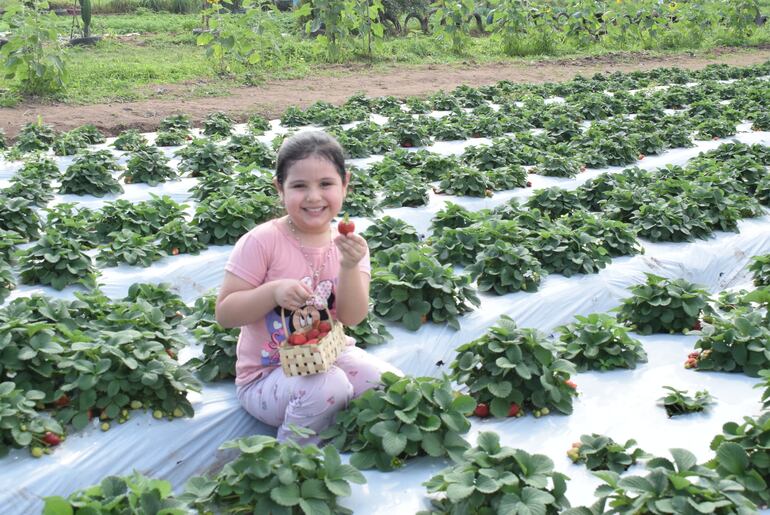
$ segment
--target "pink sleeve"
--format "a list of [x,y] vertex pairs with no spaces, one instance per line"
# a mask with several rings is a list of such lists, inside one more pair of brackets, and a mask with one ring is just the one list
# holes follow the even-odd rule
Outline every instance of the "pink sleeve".
[[253,286],[260,286],[264,281],[268,269],[269,257],[266,252],[265,246],[258,236],[252,232],[245,234],[238,240],[233,249],[226,265],[225,270],[236,275],[240,278],[248,282]]

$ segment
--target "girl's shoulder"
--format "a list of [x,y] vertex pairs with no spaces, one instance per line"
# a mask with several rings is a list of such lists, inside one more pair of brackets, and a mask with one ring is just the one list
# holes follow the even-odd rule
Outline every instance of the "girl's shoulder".
[[272,242],[277,239],[285,239],[285,232],[282,228],[282,224],[283,218],[278,218],[274,219],[271,219],[256,226],[244,234],[243,238],[255,239],[266,242]]

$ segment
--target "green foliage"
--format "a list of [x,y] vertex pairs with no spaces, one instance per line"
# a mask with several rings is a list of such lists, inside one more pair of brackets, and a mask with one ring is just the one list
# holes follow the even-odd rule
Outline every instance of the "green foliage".
[[697,333],[702,336],[695,344],[696,349],[702,349],[697,359],[697,369],[702,370],[717,370],[729,372],[742,372],[750,376],[757,377],[760,371],[770,366],[770,329],[765,318],[760,310],[748,307],[739,307],[729,312],[709,317],[709,322],[703,321],[701,330]]
[[124,151],[137,151],[145,148],[149,146],[148,140],[136,129],[129,129],[124,131],[114,140],[112,144],[116,149]]
[[554,463],[549,457],[539,454],[530,454],[525,451],[500,445],[499,436],[492,432],[481,432],[478,436],[478,445],[465,451],[455,464],[435,475],[424,484],[430,494],[441,493],[440,498],[431,498],[431,510],[418,512],[418,515],[440,514],[455,515],[470,513],[526,513],[555,514],[568,507],[569,503],[565,495],[567,476],[554,470]]
[[255,435],[226,442],[219,448],[239,450],[238,456],[227,464],[213,479],[194,477],[189,480],[182,498],[187,501],[200,512],[209,512],[213,509],[230,513],[244,512],[267,513],[331,513],[349,515],[351,511],[337,504],[337,498],[351,495],[350,483],[365,484],[367,479],[353,466],[342,464],[337,449],[328,445],[321,451],[315,445],[301,446],[291,440],[280,444],[273,436]]
[[274,169],[276,156],[274,151],[269,147],[258,140],[252,135],[233,135],[225,148],[240,164],[249,166]]
[[683,279],[668,279],[648,273],[646,283],[629,287],[632,295],[624,300],[622,305],[618,309],[617,317],[619,321],[639,333],[645,335],[664,332],[679,333],[693,328],[702,311],[707,310],[707,303],[708,295],[706,291]]
[[145,236],[154,236],[158,230],[167,223],[173,220],[184,218],[187,204],[179,204],[168,196],[159,197],[151,192],[151,200],[135,202],[120,198],[106,203],[98,214],[93,216],[94,227],[102,242],[109,242],[109,234],[127,229]]
[[441,179],[439,186],[439,192],[451,195],[479,197],[484,197],[491,196],[495,185],[490,179],[485,172],[472,167],[464,166],[466,167],[460,167],[445,174]]
[[26,447],[42,449],[48,446],[42,441],[42,437],[49,431],[61,436],[65,432],[56,421],[39,416],[35,409],[36,404],[44,398],[44,393],[37,390],[24,390],[20,388],[12,381],[2,381],[0,385],[0,458],[5,457],[12,448],[21,448]]
[[148,267],[154,262],[165,256],[155,243],[153,236],[144,236],[129,229],[122,229],[121,231],[109,233],[108,238],[109,243],[101,247],[96,259],[99,266],[106,267],[118,266],[123,263],[132,266]]
[[574,177],[581,172],[580,164],[573,158],[568,156],[563,156],[555,154],[542,154],[538,160],[538,165],[531,171],[543,176],[554,177],[570,178]]
[[279,207],[275,197],[258,193],[245,198],[214,196],[208,198],[199,204],[194,215],[193,222],[201,231],[199,239],[202,243],[209,245],[233,245],[244,234],[258,224],[273,218],[278,214]]
[[380,345],[393,338],[380,318],[370,308],[369,312],[364,320],[355,326],[345,326],[346,334],[354,338],[357,346],[364,349],[375,345]]
[[190,177],[203,177],[212,173],[219,172],[227,174],[231,173],[235,162],[234,158],[230,155],[226,148],[218,145],[212,141],[207,139],[198,139],[193,141],[187,146],[177,151],[175,155],[179,156],[181,159],[178,169],[180,173],[188,173]]
[[188,136],[186,130],[171,129],[169,130],[159,131],[156,136],[155,143],[156,146],[161,147],[180,146],[186,143]]
[[575,442],[567,454],[574,463],[583,462],[588,470],[609,470],[620,475],[632,465],[636,464],[638,459],[650,458],[651,456],[638,447],[631,452],[631,448],[638,443],[631,438],[622,445],[616,442],[611,438],[599,434],[593,433],[581,435],[580,442]]
[[515,246],[510,243],[499,240],[486,247],[476,255],[476,260],[465,271],[476,280],[479,291],[493,290],[498,295],[519,291],[533,292],[538,288],[543,272],[539,262],[524,246]]
[[28,241],[35,238],[39,235],[40,225],[40,221],[37,214],[32,208],[29,200],[22,198],[10,198],[0,195],[0,230],[15,232],[24,241]]
[[534,329],[518,328],[511,318],[503,315],[496,326],[490,328],[485,335],[457,348],[457,358],[451,365],[452,379],[469,388],[469,393],[479,401],[488,404],[492,415],[499,417],[508,416],[512,404],[516,404],[520,409],[555,409],[565,414],[572,413],[572,399],[578,394],[567,382],[576,371],[570,362],[557,357],[559,348]]
[[89,143],[84,135],[75,131],[68,132],[59,134],[54,141],[52,146],[55,155],[60,156],[68,156],[77,154],[81,150],[87,147]]
[[181,253],[196,255],[207,246],[200,241],[201,235],[200,228],[192,225],[182,219],[177,219],[171,221],[160,227],[157,234],[158,240],[158,245],[166,254],[175,255]]
[[120,176],[128,183],[146,183],[150,186],[156,186],[160,183],[177,177],[176,172],[168,166],[168,158],[161,152],[154,147],[144,147],[134,152],[129,159],[126,165],[126,171]]
[[415,243],[419,241],[419,236],[414,227],[400,219],[384,215],[360,234],[367,242],[371,252],[373,254],[381,250],[385,250],[399,243]]
[[[768,436],[770,436],[770,412],[766,412],[756,417],[743,417],[744,423],[729,422],[723,425],[722,434],[716,435],[709,446],[717,453],[706,465],[714,470],[721,476],[729,480],[736,481],[745,488],[746,496],[759,506],[766,505],[770,500],[770,492],[767,488],[770,477],[770,445],[768,445]],[[763,376],[768,377],[767,371],[763,371]]]
[[599,240],[589,234],[575,231],[568,227],[561,224],[554,224],[552,227],[538,231],[529,245],[529,250],[540,262],[543,269],[549,273],[559,273],[570,278],[573,274],[594,273],[607,266],[611,260],[609,253],[601,244]]
[[54,229],[48,229],[35,244],[23,251],[19,260],[19,270],[21,282],[25,284],[36,284],[49,285],[58,290],[75,283],[80,283],[86,286],[94,286],[97,272],[93,266],[91,259],[83,250],[80,244],[76,241],[66,237]]
[[216,294],[207,294],[196,299],[191,314],[184,319],[183,323],[193,334],[198,342],[203,345],[202,356],[193,358],[188,363],[190,367],[196,371],[202,380],[208,382],[235,377],[236,350],[238,338],[241,331],[240,327],[226,329],[217,323],[215,317]]
[[754,256],[752,258],[752,262],[748,269],[753,273],[753,282],[755,286],[770,286],[770,254],[764,254],[766,255]]
[[434,457],[450,456],[458,458],[470,446],[460,435],[467,433],[471,425],[465,414],[472,412],[476,405],[471,397],[454,392],[448,379],[400,377],[387,371],[382,377],[383,389],[371,389],[349,403],[348,408],[337,413],[334,425],[320,434],[339,450],[352,452],[350,464],[361,469],[377,468],[382,471],[391,471],[402,466],[408,458],[427,455]]
[[427,205],[429,199],[428,186],[422,178],[414,174],[408,172],[404,172],[393,176],[387,179],[385,191],[380,206],[385,207],[417,207]]
[[664,389],[671,392],[659,399],[660,404],[664,407],[669,417],[696,412],[704,411],[709,405],[714,404],[714,400],[707,390],[703,390],[697,391],[693,397],[687,395],[687,390],[679,390],[670,386],[663,386]]
[[428,251],[412,250],[403,255],[399,260],[392,262],[385,268],[377,268],[373,271],[371,289],[375,313],[388,321],[401,321],[408,330],[415,331],[425,322],[445,323],[456,330],[460,327],[457,317],[479,305],[479,299],[470,284],[470,277],[466,275],[458,276],[448,267],[442,266]]
[[120,167],[108,150],[100,150],[95,152],[85,152],[76,158],[72,165],[68,167],[61,180],[59,192],[63,194],[86,195],[91,195],[99,197],[112,193],[123,193],[123,188],[112,175],[112,171],[118,171]]
[[479,218],[478,214],[470,211],[458,204],[451,202],[447,202],[442,209],[438,211],[431,221],[431,231],[434,236],[440,236],[444,229],[449,228],[454,229],[468,226],[477,221]]
[[215,112],[206,116],[203,125],[203,134],[211,137],[215,139],[227,137],[231,134],[233,127],[233,120],[226,114],[222,112]]
[[47,515],[69,515],[73,513],[84,511],[84,506],[98,513],[113,513],[128,512],[138,510],[140,506],[145,508],[140,511],[148,511],[161,512],[167,515],[183,515],[189,512],[185,504],[174,497],[171,484],[167,481],[154,479],[145,476],[135,470],[132,475],[123,477],[107,476],[99,484],[73,493],[65,499],[59,496],[53,496],[45,497],[43,512]]
[[7,43],[0,48],[0,60],[3,64],[5,78],[15,81],[18,88],[22,94],[44,95],[58,92],[64,89],[64,85],[67,74],[63,59],[63,51],[57,37],[56,17],[53,12],[47,11],[48,3],[44,0],[33,0],[29,2],[11,0],[4,5],[5,12],[2,16],[2,22],[12,29]]
[[611,370],[617,368],[635,369],[638,362],[647,362],[647,355],[640,341],[630,337],[627,329],[618,323],[615,317],[602,313],[585,316],[575,315],[577,321],[557,328],[561,334],[560,340],[565,347],[560,356],[570,361],[575,365],[578,371],[595,370]]
[[474,13],[475,7],[474,0],[448,1],[450,0],[436,0],[432,5],[436,10],[431,17],[430,21],[434,36],[439,41],[443,43],[447,42],[451,45],[452,51],[456,54],[462,54],[466,49],[470,40],[470,30],[471,26],[468,21]]
[[551,188],[538,189],[527,199],[526,206],[530,208],[536,208],[547,214],[553,219],[555,219],[563,215],[571,213],[580,208],[580,200],[575,192],[557,187],[549,187]]

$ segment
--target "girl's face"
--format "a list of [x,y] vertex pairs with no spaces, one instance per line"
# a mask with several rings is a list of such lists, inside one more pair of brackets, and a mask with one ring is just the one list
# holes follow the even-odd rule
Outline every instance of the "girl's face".
[[319,156],[313,155],[296,162],[287,168],[283,186],[276,184],[279,192],[282,197],[286,210],[292,221],[299,231],[306,233],[324,233],[329,229],[331,220],[336,216],[340,210],[347,191],[348,175],[344,183],[337,170],[331,162]]

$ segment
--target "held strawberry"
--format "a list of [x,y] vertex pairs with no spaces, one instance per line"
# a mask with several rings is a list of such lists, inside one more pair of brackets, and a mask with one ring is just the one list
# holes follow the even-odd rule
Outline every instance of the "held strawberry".
[[355,226],[354,222],[350,221],[348,213],[345,213],[343,219],[338,224],[338,232],[343,235],[346,235],[355,231]]

